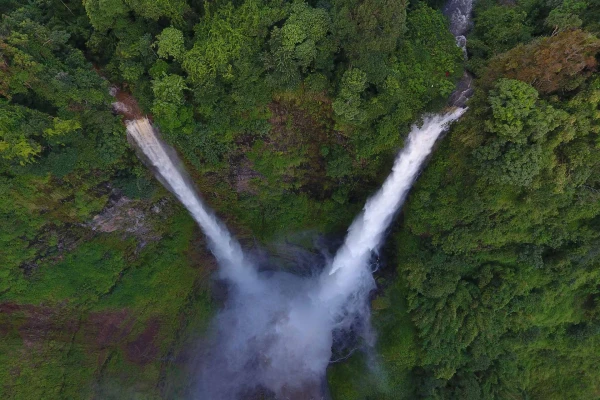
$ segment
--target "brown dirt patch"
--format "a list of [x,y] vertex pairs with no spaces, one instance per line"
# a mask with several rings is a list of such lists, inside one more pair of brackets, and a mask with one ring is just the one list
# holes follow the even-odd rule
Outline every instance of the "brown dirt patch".
[[148,323],[145,330],[133,341],[128,343],[125,347],[125,351],[126,357],[129,361],[139,365],[144,365],[154,361],[158,353],[158,348],[155,342],[161,325],[157,319],[151,319]]
[[[30,347],[37,343],[50,339],[55,340],[70,340],[71,335],[78,330],[78,320],[74,318],[65,310],[27,304],[7,303],[0,303],[0,331],[7,335],[12,331],[16,331],[23,341],[26,347]],[[11,317],[5,318],[1,318],[3,314]]]
[[[24,312],[34,312],[39,309],[43,307],[37,307],[33,305],[27,304],[19,304],[11,302],[7,302],[5,303],[0,303],[0,313],[8,314],[9,315],[14,313],[23,311]],[[51,310],[48,308],[43,308],[49,312]]]
[[127,91],[117,87],[113,87],[111,92],[115,94],[114,95],[116,103],[113,103],[113,107],[115,111],[119,114],[123,115],[125,120],[133,120],[142,118],[146,116],[142,111],[134,97]]
[[325,94],[305,93],[301,92],[293,97],[284,97],[276,99],[269,106],[272,115],[269,121],[272,127],[271,131],[265,140],[266,144],[275,151],[292,156],[303,154],[304,162],[290,171],[290,176],[281,178],[290,184],[293,180],[302,191],[318,199],[323,197],[327,187],[326,163],[321,153],[321,146],[325,145],[329,146],[340,141],[340,134],[334,130],[331,102]]
[[119,311],[114,311],[91,313],[83,328],[84,336],[95,339],[95,343],[99,349],[104,349],[110,346],[118,343],[124,339],[130,334],[135,322],[135,318],[131,316],[128,310],[124,309]]
[[251,182],[254,179],[262,176],[256,171],[253,168],[252,162],[244,156],[240,160],[232,170],[234,179],[233,178],[234,187],[237,193],[247,193],[257,195],[258,191],[252,187]]

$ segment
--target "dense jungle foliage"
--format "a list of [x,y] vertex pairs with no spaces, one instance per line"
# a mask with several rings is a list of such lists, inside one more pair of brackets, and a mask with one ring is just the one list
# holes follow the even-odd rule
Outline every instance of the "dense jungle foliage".
[[372,301],[373,321],[378,333],[377,367],[369,369],[366,355],[360,352],[330,368],[328,375],[333,399],[600,399],[600,73],[600,6],[594,0],[481,0],[476,3],[466,62],[440,10],[442,0],[349,0],[313,1],[247,0],[202,2],[195,0],[0,0],[0,399],[180,399],[189,393],[189,353],[220,301],[210,277],[214,267],[199,230],[183,208],[159,185],[128,145],[122,116],[114,112],[110,103],[123,100],[133,116],[150,115],[166,140],[177,148],[205,199],[249,248],[257,243],[275,252],[283,246],[308,246],[317,233],[341,236],[370,193],[381,184],[411,125],[424,113],[441,111],[465,68],[475,76],[476,91],[467,112],[440,143],[393,228],[383,254],[385,264],[377,278],[380,288]]

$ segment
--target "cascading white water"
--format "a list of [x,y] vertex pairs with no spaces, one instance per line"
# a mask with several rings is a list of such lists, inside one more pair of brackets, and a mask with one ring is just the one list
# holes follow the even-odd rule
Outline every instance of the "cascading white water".
[[[247,389],[262,385],[283,398],[326,398],[326,385],[322,384],[331,355],[334,330],[347,327],[357,315],[368,321],[368,295],[374,285],[370,262],[373,253],[377,252],[394,216],[398,211],[438,138],[448,125],[464,113],[465,108],[458,108],[448,114],[426,117],[421,127],[413,126],[405,146],[396,159],[392,171],[378,192],[369,199],[360,215],[353,222],[342,246],[320,276],[314,278],[293,276],[282,272],[260,275],[255,267],[245,256],[239,244],[200,199],[187,178],[173,149],[161,142],[157,132],[146,118],[127,122],[127,131],[155,169],[163,184],[173,192],[198,223],[208,238],[210,247],[220,266],[220,274],[242,290],[231,292],[226,306],[215,319],[214,338],[202,355],[198,386],[199,398],[235,398]],[[452,32],[457,38],[459,45],[464,48],[464,35],[468,29],[473,0],[449,0],[445,12],[450,18]],[[460,90],[450,98],[450,105],[463,106],[472,92],[469,74],[459,84]]]
[[362,212],[354,221],[348,231],[347,237],[328,268],[324,272],[321,278],[319,300],[336,312],[344,305],[350,295],[364,288],[370,289],[373,285],[369,262],[372,255],[380,247],[385,232],[388,228],[394,216],[399,209],[438,137],[446,128],[449,123],[457,119],[464,113],[465,109],[459,108],[449,114],[426,117],[421,127],[414,125],[407,139],[405,147],[396,158],[392,171],[378,192],[368,200]]
[[[352,325],[358,315],[362,321],[368,321],[368,306],[367,297],[374,284],[369,264],[370,258],[382,243],[384,234],[407,194],[438,137],[450,122],[460,117],[465,109],[459,108],[449,114],[427,117],[421,127],[413,126],[404,148],[397,157],[392,171],[380,190],[367,202],[363,211],[351,225],[344,243],[320,277],[297,277],[282,272],[260,275],[254,265],[245,256],[239,244],[200,199],[184,172],[174,151],[160,140],[157,132],[146,118],[127,122],[128,133],[151,164],[163,184],[173,192],[198,223],[208,238],[210,247],[220,265],[220,275],[235,284],[240,290],[231,292],[226,306],[216,318],[214,341],[203,353],[198,385],[199,398],[235,398],[243,391],[261,384],[284,399],[294,392],[293,398],[322,397],[326,390],[322,383],[331,354],[334,330],[343,330]],[[363,337],[371,339],[367,322]]]
[[209,240],[210,248],[220,264],[220,271],[223,277],[235,283],[241,288],[253,289],[258,286],[258,277],[256,269],[245,257],[240,245],[220,222],[211,210],[205,206],[188,180],[185,173],[178,167],[181,163],[173,150],[159,139],[156,131],[147,118],[127,121],[127,130],[131,138],[135,140],[136,144],[156,170],[166,187],[179,199],[199,225]]

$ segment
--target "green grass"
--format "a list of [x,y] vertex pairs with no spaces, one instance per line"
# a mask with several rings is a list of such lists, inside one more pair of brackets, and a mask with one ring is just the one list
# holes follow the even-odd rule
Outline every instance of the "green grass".
[[[204,331],[213,312],[207,284],[209,254],[196,239],[200,232],[186,212],[178,207],[175,213],[159,225],[163,238],[138,250],[135,238],[125,239],[119,234],[98,234],[81,244],[57,262],[45,261],[31,277],[21,276],[17,285],[3,296],[4,301],[30,306],[28,310],[0,315],[0,399],[71,399],[95,397],[105,399],[158,399],[161,395],[158,383],[163,375],[174,381],[178,377],[162,371],[171,370],[168,354],[176,354],[196,336]],[[159,321],[155,340],[156,356],[144,364],[134,363],[126,356],[127,344],[137,339],[147,328],[149,321]],[[128,313],[122,325],[125,336],[117,334],[104,349],[98,343],[95,331],[98,327],[90,328],[91,316],[123,312]],[[48,327],[30,326],[34,323],[49,323]],[[183,382],[174,382],[170,386],[183,386]]]

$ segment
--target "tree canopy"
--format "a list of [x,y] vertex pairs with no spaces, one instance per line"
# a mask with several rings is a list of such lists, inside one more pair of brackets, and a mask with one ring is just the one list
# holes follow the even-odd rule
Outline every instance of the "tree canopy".
[[373,322],[378,332],[377,357],[359,351],[329,369],[328,376],[334,399],[596,399],[599,393],[600,273],[600,73],[600,6],[590,0],[477,0],[467,43],[468,61],[449,32],[442,1],[343,0],[323,1],[244,0],[203,2],[196,0],[7,0],[0,3],[0,395],[6,399],[61,398],[185,398],[192,393],[185,349],[205,330],[222,291],[208,279],[213,265],[193,221],[152,175],[127,142],[124,118],[148,116],[179,154],[207,203],[229,224],[244,243],[258,243],[288,259],[314,233],[341,237],[368,196],[380,185],[409,130],[423,114],[447,111],[447,100],[466,69],[474,78],[475,91],[467,112],[438,145],[390,233],[390,244],[383,249],[372,302]]

